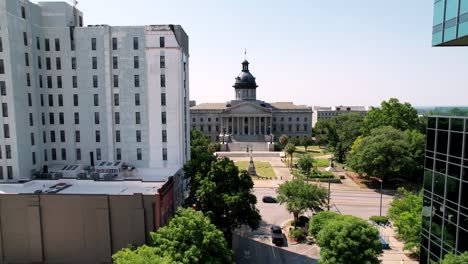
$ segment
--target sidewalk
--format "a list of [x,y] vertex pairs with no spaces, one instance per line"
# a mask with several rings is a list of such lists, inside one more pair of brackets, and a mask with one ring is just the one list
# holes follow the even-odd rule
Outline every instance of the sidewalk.
[[420,262],[412,260],[405,255],[406,252],[403,251],[403,246],[404,246],[403,242],[399,241],[395,238],[395,232],[393,227],[379,227],[379,230],[383,236],[389,243],[391,249],[383,251],[383,255],[379,258],[383,264],[400,264],[403,259],[405,264],[417,264]]

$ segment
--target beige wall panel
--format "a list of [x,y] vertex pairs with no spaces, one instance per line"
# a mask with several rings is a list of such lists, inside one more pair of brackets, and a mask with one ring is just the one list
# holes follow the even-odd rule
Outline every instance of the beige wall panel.
[[113,252],[119,251],[121,249],[128,246],[130,244],[140,245],[145,243],[145,229],[144,214],[142,196],[140,195],[127,196],[121,195],[110,196],[109,197],[111,213],[110,216],[111,222],[112,244]]
[[7,262],[17,263],[34,262],[41,261],[42,257],[42,250],[40,240],[40,223],[38,203],[38,197],[35,195],[0,195],[0,214],[2,249],[3,260]]

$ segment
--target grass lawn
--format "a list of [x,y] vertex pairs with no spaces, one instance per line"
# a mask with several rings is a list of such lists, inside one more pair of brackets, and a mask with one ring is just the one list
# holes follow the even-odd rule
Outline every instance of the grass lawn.
[[[255,167],[258,175],[263,177],[272,178],[276,177],[276,175],[270,163],[269,162],[255,161],[254,162]],[[238,166],[239,170],[248,170],[249,161],[238,161],[234,163]]]
[[[330,160],[328,159],[315,159],[315,162],[313,164],[314,168],[315,166],[320,167],[328,167],[330,164]],[[290,158],[288,155],[286,158],[285,165],[288,166],[289,166],[290,162]],[[294,157],[293,162],[293,164],[297,163],[299,156],[298,157]]]
[[[313,146],[309,146],[307,150],[307,154],[314,157],[316,156],[320,156],[325,155],[331,153],[324,148],[319,148],[319,147],[315,145]],[[306,154],[305,147],[303,146],[296,146],[296,151],[293,156],[295,157],[299,157],[301,155]]]

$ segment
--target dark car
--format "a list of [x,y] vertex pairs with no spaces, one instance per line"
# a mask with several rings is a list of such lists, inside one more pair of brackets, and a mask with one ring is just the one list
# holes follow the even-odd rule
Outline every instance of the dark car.
[[271,196],[263,196],[262,201],[265,203],[277,203],[277,202],[276,198],[275,198]]
[[270,227],[271,231],[272,239],[272,243],[276,245],[276,246],[280,246],[283,244],[284,240],[284,235],[283,235],[281,227],[274,225]]

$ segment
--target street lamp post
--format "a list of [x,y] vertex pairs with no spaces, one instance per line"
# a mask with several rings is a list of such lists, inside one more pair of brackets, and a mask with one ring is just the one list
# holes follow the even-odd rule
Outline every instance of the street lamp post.
[[[334,167],[333,158],[334,157],[330,158],[330,166],[326,168],[325,167],[325,171],[332,172],[336,172],[336,169]],[[328,202],[327,206],[329,212],[330,209],[330,199],[331,183],[331,178],[329,178],[328,181]]]
[[328,199],[327,208],[329,212],[330,209],[330,198],[331,184],[331,180],[329,177],[328,182]]
[[380,216],[382,216],[382,203],[383,187],[383,179],[379,179],[380,183],[381,183],[380,190]]

